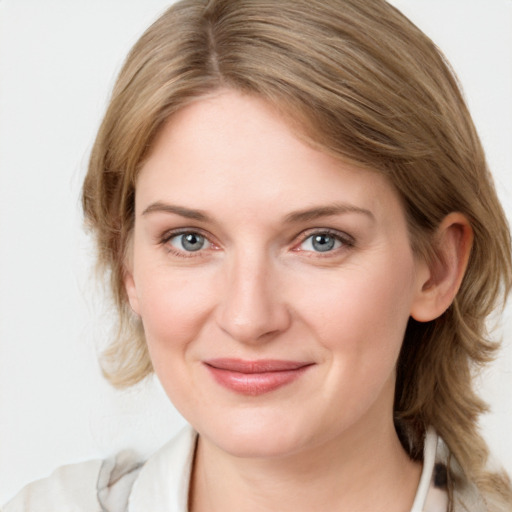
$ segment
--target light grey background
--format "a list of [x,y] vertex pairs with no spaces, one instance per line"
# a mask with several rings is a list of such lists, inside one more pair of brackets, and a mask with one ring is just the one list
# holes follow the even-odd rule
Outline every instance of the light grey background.
[[[0,504],[27,482],[46,475],[59,465],[112,454],[130,446],[147,455],[180,428],[183,421],[171,406],[158,385],[152,380],[125,392],[113,391],[102,379],[96,364],[97,347],[107,339],[111,315],[92,274],[93,252],[91,243],[83,232],[78,196],[90,149],[115,76],[127,51],[144,29],[171,1],[157,0],[0,0]],[[512,0],[393,0],[398,7],[431,36],[449,58],[461,80],[509,218],[512,212]],[[482,420],[483,431],[496,455],[512,474],[512,317],[508,308],[497,336],[503,335],[506,345],[497,362],[481,377],[481,390],[494,411]]]

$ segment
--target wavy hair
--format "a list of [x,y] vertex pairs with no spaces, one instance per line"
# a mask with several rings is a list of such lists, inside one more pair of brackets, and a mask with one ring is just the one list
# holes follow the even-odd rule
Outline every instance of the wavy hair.
[[466,477],[476,485],[489,504],[505,511],[512,503],[510,483],[505,475],[485,470],[488,449],[478,430],[477,419],[487,408],[473,388],[474,373],[492,357],[499,344],[488,339],[486,319],[508,293],[511,282],[510,236],[504,213],[497,198],[480,141],[454,75],[440,51],[416,26],[384,0],[182,0],[171,7],[149,28],[132,49],[119,76],[93,148],[83,190],[83,206],[86,220],[97,238],[100,264],[108,273],[120,320],[118,335],[103,354],[103,372],[114,386],[125,387],[137,382],[153,371],[141,325],[129,308],[123,282],[125,256],[134,222],[134,197],[137,175],[160,128],[174,112],[217,88],[230,88],[257,96],[276,106],[311,145],[386,176],[398,192],[405,210],[413,249],[427,259],[435,258],[433,235],[444,217],[455,210],[464,214],[474,230],[474,241],[466,274],[453,304],[442,316],[426,324],[410,320],[397,366],[397,379],[394,409],[396,427],[403,444],[413,459],[421,459],[425,429],[431,424],[443,438]]

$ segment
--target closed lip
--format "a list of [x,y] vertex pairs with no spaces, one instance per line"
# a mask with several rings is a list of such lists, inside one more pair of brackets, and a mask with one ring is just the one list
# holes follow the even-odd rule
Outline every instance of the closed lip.
[[204,362],[206,365],[216,369],[229,371],[248,374],[289,371],[297,370],[304,367],[312,365],[314,363],[270,359],[260,360],[248,360],[223,358],[221,359],[211,359]]
[[249,396],[259,396],[270,392],[292,383],[301,377],[314,363],[306,362],[267,359],[263,360],[219,359],[211,359],[204,362],[205,366],[218,384],[227,389],[238,394]]

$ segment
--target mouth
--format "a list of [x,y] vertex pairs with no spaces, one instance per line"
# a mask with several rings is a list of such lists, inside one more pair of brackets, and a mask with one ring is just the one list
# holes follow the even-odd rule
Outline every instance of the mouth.
[[235,359],[212,359],[203,362],[218,384],[236,393],[251,396],[256,396],[271,392],[291,383],[300,378],[314,363],[279,360],[258,360],[250,361]]

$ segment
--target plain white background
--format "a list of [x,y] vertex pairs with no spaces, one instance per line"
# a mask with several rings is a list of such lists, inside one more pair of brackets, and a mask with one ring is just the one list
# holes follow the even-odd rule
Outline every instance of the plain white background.
[[[112,454],[130,446],[147,455],[175,433],[183,423],[153,379],[125,392],[113,391],[100,375],[96,360],[98,347],[107,340],[112,315],[93,276],[93,248],[83,231],[79,200],[80,187],[93,139],[115,78],[125,54],[150,22],[172,2],[159,0],[0,0],[0,504],[27,482],[46,475],[59,465]],[[500,196],[512,220],[512,0],[396,0],[392,1],[436,42],[452,63],[460,79],[488,155]],[[496,456],[512,474],[512,310],[507,309],[497,336],[503,336],[505,345],[498,361],[479,379],[480,390],[494,410],[482,420],[483,431]]]

